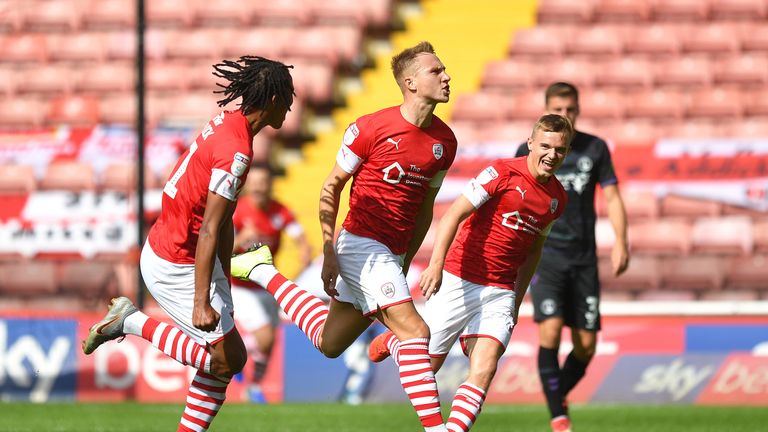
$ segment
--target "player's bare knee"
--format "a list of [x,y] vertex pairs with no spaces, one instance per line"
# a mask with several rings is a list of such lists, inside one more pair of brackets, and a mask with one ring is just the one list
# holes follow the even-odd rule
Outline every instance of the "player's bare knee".
[[487,363],[483,363],[473,367],[469,375],[469,381],[479,386],[484,388],[488,388],[492,380],[495,375],[497,368],[495,362],[489,362]]

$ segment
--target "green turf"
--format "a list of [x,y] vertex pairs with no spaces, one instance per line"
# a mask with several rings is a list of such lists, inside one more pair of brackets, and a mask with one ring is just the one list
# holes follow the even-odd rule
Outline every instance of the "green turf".
[[[328,404],[291,404],[271,406],[259,406],[240,404],[226,404],[210,431],[250,431],[300,432],[311,431],[358,432],[362,431],[381,432],[421,431],[413,409],[406,405],[373,405],[351,406]],[[622,405],[580,405],[572,408],[574,430],[578,432],[625,432],[629,431],[648,432],[750,432],[768,430],[768,410],[764,407],[730,407]],[[106,404],[64,403],[34,404],[0,402],[0,431],[142,431],[175,431],[182,408],[181,404],[149,404],[127,403]],[[543,406],[517,405],[489,405],[484,408],[479,421],[472,430],[476,432],[549,432],[547,417]]]

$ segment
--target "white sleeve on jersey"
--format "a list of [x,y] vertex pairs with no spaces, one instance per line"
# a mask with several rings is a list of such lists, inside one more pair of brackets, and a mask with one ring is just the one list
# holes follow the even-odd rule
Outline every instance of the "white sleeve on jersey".
[[213,168],[209,186],[209,190],[231,201],[236,201],[242,181],[231,173],[217,168]]
[[350,174],[354,173],[360,165],[363,159],[361,158],[353,152],[351,150],[346,144],[342,144],[342,145],[337,154],[336,161],[339,166],[346,172]]
[[432,188],[437,188],[441,187],[442,184],[445,177],[447,173],[447,170],[442,170],[435,174],[431,180],[430,179],[429,186]]
[[466,185],[462,193],[472,204],[476,208],[478,208],[490,199],[490,194],[485,190],[481,184],[477,179],[473,178]]

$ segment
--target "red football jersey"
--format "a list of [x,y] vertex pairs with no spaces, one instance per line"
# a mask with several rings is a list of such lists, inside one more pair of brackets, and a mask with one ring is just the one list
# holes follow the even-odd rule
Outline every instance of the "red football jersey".
[[446,172],[454,161],[457,145],[456,139],[450,128],[435,115],[429,127],[419,128],[402,118],[399,105],[361,117],[347,128],[336,161],[342,169],[354,175],[350,193],[349,212],[343,226],[349,232],[379,241],[390,248],[393,253],[399,255],[405,253],[412,236],[417,214],[429,187],[439,187]]
[[491,285],[513,290],[518,267],[524,262],[534,241],[554,221],[562,214],[567,203],[567,194],[558,180],[553,176],[544,184],[537,182],[528,169],[525,156],[518,158],[497,160],[469,182],[463,193],[477,209],[463,225],[448,252],[444,269],[449,272],[467,281],[486,286]]
[[273,255],[277,255],[280,247],[281,237],[281,233],[285,230],[288,235],[292,237],[296,237],[303,233],[303,229],[296,221],[295,217],[291,211],[281,203],[275,200],[271,200],[266,210],[260,208],[256,206],[250,197],[244,195],[238,202],[233,218],[234,227],[237,231],[249,224],[253,225],[258,233],[258,242],[268,245]]
[[252,144],[253,135],[247,120],[240,111],[225,111],[214,117],[204,128],[190,148],[181,155],[163,190],[162,205],[160,216],[148,234],[148,240],[154,252],[163,259],[178,264],[194,264],[195,251],[209,190],[231,201],[235,201],[250,169],[250,162],[253,155]]

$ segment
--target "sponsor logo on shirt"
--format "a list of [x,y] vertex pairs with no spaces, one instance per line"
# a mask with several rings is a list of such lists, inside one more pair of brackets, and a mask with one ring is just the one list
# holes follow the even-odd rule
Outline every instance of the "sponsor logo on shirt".
[[395,293],[395,288],[393,283],[389,282],[387,282],[381,286],[381,290],[382,294],[389,298],[393,298]]
[[249,157],[239,152],[235,153],[231,167],[231,172],[234,176],[238,177],[242,176],[245,172],[250,162]]
[[436,144],[433,144],[432,150],[434,157],[438,160],[442,158],[444,151],[443,145],[439,143],[434,143]]
[[359,134],[359,130],[355,123],[352,123],[346,130],[343,137],[343,143],[348,146],[352,144]]
[[393,144],[395,147],[395,148],[399,150],[399,142],[402,141],[402,138],[398,139],[400,140],[394,140],[394,139],[390,137],[391,138],[387,138],[386,142],[389,143]]

